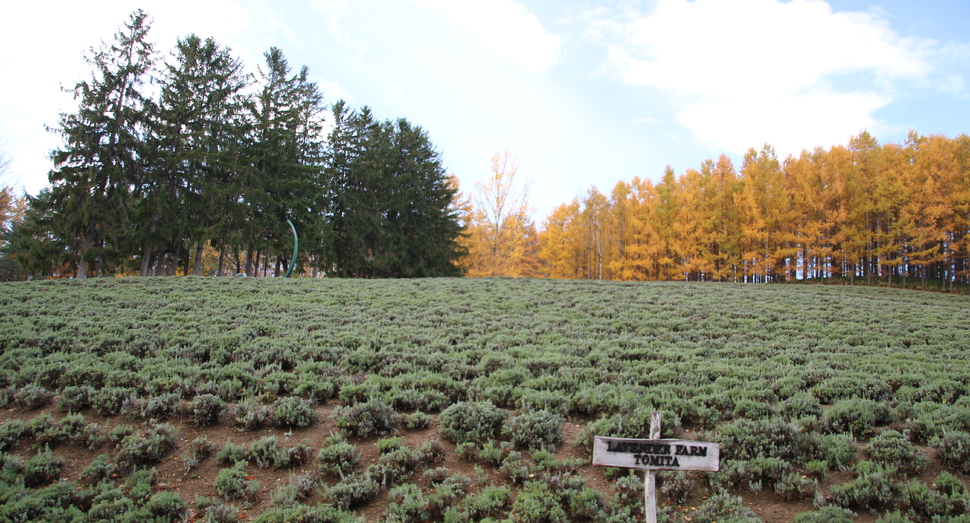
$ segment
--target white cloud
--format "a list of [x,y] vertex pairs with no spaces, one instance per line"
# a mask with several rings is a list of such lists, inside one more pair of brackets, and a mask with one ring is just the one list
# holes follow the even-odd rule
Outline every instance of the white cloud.
[[[90,77],[90,68],[82,58],[89,48],[99,46],[100,42],[112,42],[115,34],[128,19],[135,6],[124,0],[99,2],[96,10],[83,3],[63,1],[39,3],[21,2],[11,5],[0,22],[0,47],[8,51],[0,54],[0,65],[5,81],[0,83],[0,127],[0,140],[6,141],[12,162],[10,176],[34,195],[47,184],[47,171],[52,167],[46,153],[61,143],[58,137],[44,130],[44,125],[56,126],[60,112],[76,111],[77,103],[70,95],[60,91],[59,86],[72,87],[75,82]],[[165,2],[153,1],[141,3],[153,22],[149,38],[163,56],[173,48],[176,39],[193,32],[202,37],[213,36],[221,45],[230,45],[250,65],[254,57],[243,48],[233,45],[249,24],[249,15],[232,0],[200,1],[174,0]]]
[[546,31],[539,19],[523,5],[511,0],[484,0],[474,1],[436,0],[413,0],[418,4],[444,15],[458,31],[477,41],[486,47],[497,59],[517,65],[532,73],[541,72],[557,64],[560,60],[561,38]]
[[933,69],[920,55],[928,43],[899,37],[880,16],[874,14],[833,12],[826,2],[818,0],[793,0],[784,4],[778,0],[659,0],[652,13],[629,15],[618,21],[600,20],[592,30],[609,40],[606,69],[626,84],[660,89],[670,95],[680,124],[691,130],[697,138],[735,154],[770,141],[780,153],[796,153],[803,148],[833,145],[874,124],[873,112],[892,102],[894,80],[925,78]]

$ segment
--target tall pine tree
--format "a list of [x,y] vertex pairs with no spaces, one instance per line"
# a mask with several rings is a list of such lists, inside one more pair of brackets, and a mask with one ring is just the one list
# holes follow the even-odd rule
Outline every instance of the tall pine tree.
[[235,216],[234,208],[238,203],[238,176],[246,167],[241,160],[244,126],[241,93],[249,81],[240,61],[213,40],[191,35],[178,41],[170,62],[165,67],[160,82],[162,87],[148,142],[152,168],[137,189],[138,221],[142,238],[141,275],[147,275],[151,266],[157,265],[164,270],[165,253],[172,255],[172,274],[189,242],[195,246],[193,273],[199,275],[201,253],[205,244],[214,239],[224,240],[226,224]]
[[77,83],[73,90],[79,105],[76,113],[63,114],[55,131],[63,137],[65,145],[51,153],[55,167],[50,173],[52,208],[57,215],[54,221],[55,232],[66,240],[75,257],[77,278],[85,278],[89,272],[100,273],[123,257],[126,245],[121,245],[130,229],[131,191],[144,174],[144,138],[147,109],[152,103],[141,89],[153,67],[154,54],[152,46],[146,39],[150,26],[147,15],[139,9],[133,14],[110,46],[103,44],[86,59],[93,69],[91,78]]

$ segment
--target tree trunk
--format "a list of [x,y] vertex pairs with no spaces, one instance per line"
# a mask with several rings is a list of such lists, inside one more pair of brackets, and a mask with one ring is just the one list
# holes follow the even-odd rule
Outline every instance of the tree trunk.
[[151,258],[153,253],[152,248],[146,240],[142,257],[142,261],[139,274],[142,278],[148,275],[148,271],[151,265]]
[[225,242],[220,239],[220,252],[218,264],[216,274],[217,277],[221,277],[223,275],[223,271],[226,252],[225,247]]
[[253,274],[253,249],[251,243],[247,247],[245,266],[245,270],[244,272],[247,276]]
[[201,264],[204,245],[203,241],[199,241],[196,247],[195,257],[194,262],[193,273],[196,277],[201,275]]
[[171,272],[170,276],[177,276],[177,273],[182,251],[182,242],[180,239],[176,244],[176,248],[174,253],[172,262],[171,267]]
[[93,221],[90,221],[80,247],[79,252],[79,257],[76,275],[76,279],[86,279],[88,266],[86,258],[86,254],[92,247],[94,243],[94,239],[95,225]]

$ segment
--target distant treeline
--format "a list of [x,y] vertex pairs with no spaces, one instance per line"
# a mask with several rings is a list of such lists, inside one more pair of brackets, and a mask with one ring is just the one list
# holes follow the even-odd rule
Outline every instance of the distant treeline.
[[669,166],[658,184],[639,179],[618,183],[608,197],[595,189],[552,211],[538,237],[536,275],[558,278],[764,282],[838,279],[857,283],[911,286],[915,277],[925,289],[927,280],[942,281],[947,291],[970,277],[970,137],[962,135],[954,139],[910,133],[904,144],[880,144],[866,131],[843,146],[813,150],[779,162],[771,146],[747,151],[739,174],[725,155],[677,176]]
[[85,276],[119,274],[200,274],[204,262],[217,273],[282,273],[294,242],[287,221],[293,221],[300,237],[299,272],[366,277],[405,277],[461,274],[453,262],[460,256],[461,218],[453,205],[458,183],[446,176],[438,154],[425,131],[405,120],[377,121],[369,109],[351,110],[341,100],[328,108],[305,66],[294,74],[280,50],[271,47],[256,75],[247,73],[241,61],[211,39],[187,36],[162,60],[147,37],[150,27],[146,13],[136,10],[112,41],[88,53],[91,77],[73,86],[78,111],[63,114],[53,131],[63,136],[63,145],[52,153],[51,187],[30,199],[24,217],[6,232],[6,256],[17,261],[17,277]]

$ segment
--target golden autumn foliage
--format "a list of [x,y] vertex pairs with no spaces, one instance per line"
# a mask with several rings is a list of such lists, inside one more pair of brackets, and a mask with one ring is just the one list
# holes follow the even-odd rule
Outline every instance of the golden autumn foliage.
[[[483,212],[476,222],[479,260],[469,275],[540,275],[548,278],[762,282],[813,280],[913,285],[914,278],[923,289],[931,279],[953,289],[954,284],[970,282],[970,137],[922,136],[912,131],[904,144],[880,144],[866,131],[841,146],[819,148],[780,160],[767,143],[760,151],[749,148],[738,171],[726,155],[678,175],[668,166],[658,183],[637,179],[619,182],[608,196],[595,188],[555,209],[545,218],[536,249],[525,249],[524,234],[505,248],[494,217],[494,199],[490,216],[477,201],[475,212]],[[493,157],[492,193],[510,180],[509,173],[496,169]],[[502,258],[529,269],[513,272],[502,268]]]
[[537,275],[539,242],[528,201],[528,194],[531,182],[520,175],[518,161],[506,150],[503,154],[496,153],[491,160],[491,175],[487,182],[477,184],[472,209],[465,215],[466,235],[461,245],[469,252],[459,265],[465,274],[472,277],[502,276],[507,277],[524,277]]

